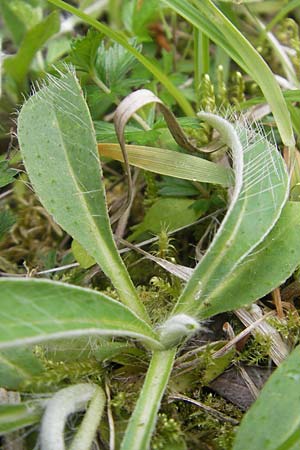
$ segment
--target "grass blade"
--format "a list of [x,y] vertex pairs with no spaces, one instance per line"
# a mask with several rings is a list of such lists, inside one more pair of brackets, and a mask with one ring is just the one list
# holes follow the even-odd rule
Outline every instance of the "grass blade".
[[50,340],[93,335],[128,336],[137,338],[147,342],[155,348],[160,347],[156,333],[144,321],[140,319],[124,305],[102,294],[91,290],[73,286],[39,279],[7,279],[0,280],[0,286],[2,298],[0,316],[1,320],[0,335],[0,349],[13,348],[25,345],[29,345]]
[[27,32],[16,55],[9,57],[4,60],[4,68],[7,74],[11,76],[20,90],[24,89],[24,81],[31,63],[36,53],[47,41],[50,37],[59,31],[59,17],[57,13],[53,12],[44,20],[35,26]]
[[[210,0],[192,0],[191,2],[186,0],[164,0],[172,9],[191,23],[195,27],[204,32],[217,44],[224,48],[232,58],[238,64],[258,83],[268,102],[271,108],[284,144],[291,147],[295,145],[290,117],[284,98],[277,82],[272,72],[266,63],[246,38],[242,34]],[[192,2],[196,7],[191,4]]]
[[30,402],[18,404],[0,404],[0,436],[23,428],[34,424],[38,422],[41,418],[42,410],[38,403]]
[[58,78],[52,77],[47,85],[29,99],[22,108],[18,122],[19,141],[25,165],[34,188],[42,203],[64,229],[85,248],[89,255],[93,257],[113,283],[119,294],[122,301],[143,318],[148,318],[145,309],[139,299],[123,262],[120,257],[114,242],[107,212],[105,193],[102,181],[102,175],[94,129],[88,108],[75,75],[70,71]]
[[[231,169],[226,168],[222,166],[198,157],[169,150],[160,148],[131,145],[126,145],[127,156],[130,164],[143,169],[156,173],[173,177],[194,181],[217,184],[227,187],[231,185],[233,176]],[[123,162],[123,156],[119,144],[99,143],[98,148],[100,155],[114,159]]]

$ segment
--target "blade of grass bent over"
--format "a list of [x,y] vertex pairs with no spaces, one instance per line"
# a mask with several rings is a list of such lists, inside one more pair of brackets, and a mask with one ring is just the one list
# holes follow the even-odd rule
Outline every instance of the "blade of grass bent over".
[[129,120],[138,110],[144,106],[154,103],[158,104],[167,124],[169,130],[177,144],[189,151],[196,152],[201,151],[205,153],[210,153],[211,150],[196,147],[188,138],[181,127],[175,116],[153,92],[146,89],[140,89],[128,95],[118,106],[114,114],[114,122],[116,133],[120,146],[125,165],[125,169],[128,180],[128,193],[126,203],[122,206],[118,212],[117,219],[131,206],[133,199],[131,174],[129,164],[128,157],[125,145],[125,138],[124,134],[126,125]]
[[61,78],[51,77],[47,85],[26,101],[20,113],[18,123],[18,135],[25,166],[35,190],[41,201],[54,218],[73,238],[77,240],[96,261],[111,280],[119,294],[121,301],[142,317],[147,318],[145,309],[138,297],[125,266],[118,252],[114,242],[108,216],[100,163],[94,129],[88,108],[75,75],[70,71],[65,74],[61,74]]
[[[269,142],[264,135],[258,133],[250,128],[248,124],[237,122],[235,126],[221,118],[208,113],[201,113],[200,117],[206,120],[220,132],[222,140],[232,149],[236,179],[230,206],[224,219],[213,241],[202,259],[195,269],[193,274],[186,286],[174,310],[174,314],[185,312],[194,315],[201,311],[205,316],[205,308],[213,307],[212,300],[214,291],[222,288],[230,278],[236,267],[243,262],[249,253],[254,250],[270,231],[275,224],[279,217],[288,195],[288,176],[284,162],[276,147]],[[220,304],[220,309],[224,310],[224,306]]]

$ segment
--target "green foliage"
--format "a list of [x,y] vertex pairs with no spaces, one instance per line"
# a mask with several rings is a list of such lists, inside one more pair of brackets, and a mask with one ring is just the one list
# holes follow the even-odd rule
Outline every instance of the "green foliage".
[[23,382],[30,380],[33,377],[39,375],[43,372],[43,366],[31,349],[21,348],[10,350],[5,350],[0,353],[0,384],[2,388],[18,390]]
[[[7,118],[30,85],[35,85],[34,95],[23,104],[19,119],[19,142],[29,178],[47,213],[32,194],[24,195],[23,177],[1,196],[0,230],[2,271],[24,274],[25,267],[29,279],[1,279],[0,382],[3,387],[37,395],[58,390],[49,400],[0,406],[0,434],[4,434],[38,423],[43,412],[41,439],[42,450],[66,448],[62,431],[68,414],[87,409],[84,419],[74,418],[76,433],[70,449],[90,448],[106,399],[99,385],[104,385],[108,398],[112,395],[113,418],[116,425],[116,448],[127,450],[155,449],[182,450],[197,445],[218,450],[232,448],[234,426],[216,420],[194,407],[164,402],[158,415],[178,349],[180,353],[169,388],[190,391],[193,398],[235,417],[240,417],[227,402],[200,390],[235,360],[256,364],[265,360],[270,341],[250,340],[239,358],[233,350],[217,360],[211,355],[222,343],[209,344],[198,351],[199,340],[208,332],[197,320],[250,304],[287,280],[299,264],[299,203],[288,203],[288,174],[276,145],[270,144],[262,127],[256,125],[254,129],[237,117],[226,120],[211,114],[230,105],[234,110],[269,101],[284,144],[293,145],[291,126],[299,134],[299,91],[292,89],[281,94],[274,76],[246,37],[260,12],[277,13],[280,2],[272,2],[271,11],[261,1],[235,9],[229,2],[216,6],[211,0],[126,1],[110,0],[99,15],[98,2],[87,0],[75,2],[79,9],[62,0],[0,0],[4,28],[1,38],[4,60],[0,112],[4,135],[9,129]],[[144,176],[133,168],[135,197],[130,217],[123,217],[112,231],[107,209],[117,210],[125,184],[118,161],[124,160],[113,125],[109,123],[112,111],[119,98],[142,85],[157,93],[178,113],[176,102],[191,117],[195,105],[211,113],[177,120],[197,147],[223,148],[213,156],[187,155],[173,139],[165,122],[157,118],[153,107],[134,115],[124,134],[129,164],[148,171]],[[263,400],[245,416],[234,449],[245,448],[245,442],[254,448],[297,449],[299,440],[296,390],[299,354],[297,349],[262,395]],[[135,288],[114,241],[132,230],[129,241],[155,235],[157,240],[148,261],[130,253],[127,262],[136,283],[148,282]],[[289,19],[284,25],[281,42],[294,49],[293,66],[299,71],[299,27]],[[299,320],[291,313],[285,320],[273,319],[275,328],[295,345],[299,340]],[[53,274],[42,272],[42,276],[64,280],[64,284],[34,278],[40,270],[74,262],[74,256],[82,267]],[[0,163],[0,188],[14,182],[15,172],[5,160]],[[104,418],[99,429],[104,446],[112,445],[112,425]],[[221,217],[216,208],[223,206],[228,185],[229,209],[217,233],[213,220]],[[212,212],[200,224],[172,239],[168,232],[193,224],[199,217]],[[294,0],[275,15],[271,23],[275,23],[300,2]],[[50,10],[49,2],[77,15],[70,18]],[[284,412],[276,415],[275,396],[266,397],[278,389]],[[178,265],[183,260],[193,265],[195,244],[199,262],[194,270]],[[255,93],[262,91],[266,98],[254,98],[251,77],[257,82]],[[72,70],[60,62],[62,57],[78,71],[80,84]],[[78,39],[77,32],[86,32],[80,22],[95,27]],[[245,73],[230,70],[231,57]],[[267,59],[276,72],[285,68]],[[66,283],[92,286],[94,290],[71,286]],[[105,189],[99,154],[105,166]],[[89,17],[82,10],[97,7]],[[103,276],[94,264],[98,264],[113,285]],[[63,73],[49,66],[56,61]],[[17,157],[13,166],[23,170]],[[190,343],[189,338],[199,329],[199,334]],[[292,191],[293,199],[298,199],[297,188]],[[43,83],[47,70],[53,74]],[[257,430],[257,436],[250,436],[253,427]],[[73,22],[71,33],[65,29]],[[201,239],[198,245],[189,239]],[[283,424],[277,424],[283,413]],[[66,236],[54,220],[67,232]],[[70,237],[74,238],[70,252]]]
[[133,233],[128,238],[129,242],[135,240],[145,232],[150,232],[156,234],[160,233],[163,228],[171,231],[190,224],[197,220],[199,217],[199,213],[192,208],[194,201],[186,198],[178,199],[180,198],[159,198],[148,210],[143,220],[135,229]]
[[72,41],[71,47],[71,51],[69,57],[70,61],[75,67],[78,70],[92,74],[94,71],[99,46],[103,38],[103,35],[91,28],[86,35],[87,36],[77,38]]
[[300,439],[299,432],[299,393],[300,373],[299,369],[300,351],[300,347],[297,347],[288,358],[275,372],[269,379],[257,400],[243,419],[237,435],[233,449],[238,450],[245,448],[245,442],[247,442],[247,449],[252,450],[260,448],[267,450],[296,450],[299,446]]
[[38,4],[38,1],[10,0],[0,0],[0,10],[2,14],[5,24],[9,31],[16,44],[20,44],[25,35],[27,31],[36,26],[41,19],[42,13],[41,9]]
[[3,161],[0,161],[0,187],[3,187],[15,181],[14,177],[16,174],[17,172],[18,171],[9,167],[9,162],[5,160],[1,160]]
[[36,52],[42,48],[49,38],[59,31],[59,18],[58,13],[54,12],[44,20],[36,25],[27,32],[22,42],[16,55],[10,57],[5,59],[4,66],[6,73],[10,78],[18,93],[19,92],[25,89],[25,78]]
[[[201,113],[201,117],[205,118],[222,134],[222,141],[232,149],[235,171],[235,190],[232,195],[231,205],[215,238],[204,256],[194,271],[182,294],[174,311],[176,313],[187,312],[191,314],[200,314],[206,317],[238,306],[247,303],[246,299],[239,304],[240,295],[235,298],[236,303],[232,304],[226,297],[228,284],[234,279],[234,272],[239,267],[243,267],[247,257],[258,245],[270,231],[280,216],[282,208],[286,201],[288,190],[288,177],[283,160],[275,146],[268,142],[265,136],[258,134],[253,130],[247,128],[247,124],[237,124],[235,128],[222,119],[207,113]],[[256,288],[261,285],[255,283]]]
[[9,433],[37,423],[40,421],[42,414],[42,409],[38,402],[29,401],[19,404],[0,404],[0,431],[1,435]]
[[15,223],[16,220],[14,215],[8,210],[3,210],[5,211],[0,211],[0,241],[4,238],[6,234],[11,228]]

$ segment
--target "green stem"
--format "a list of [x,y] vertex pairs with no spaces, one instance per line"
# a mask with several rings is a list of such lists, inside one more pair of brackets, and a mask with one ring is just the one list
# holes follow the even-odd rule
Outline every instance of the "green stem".
[[105,404],[106,399],[103,390],[99,387],[97,387],[84,417],[72,442],[68,450],[80,450],[84,449],[87,450],[91,447],[98,427],[102,416]]
[[150,446],[151,437],[155,426],[157,414],[160,406],[161,400],[166,388],[173,366],[174,359],[176,354],[176,348],[165,351],[158,351],[154,352],[152,358],[141,393],[139,397],[134,411],[131,417],[121,446],[121,450],[148,450]]
[[202,75],[209,72],[209,38],[202,32],[197,28],[194,27],[194,79],[196,96],[197,102],[197,106],[199,106],[200,97],[199,93],[199,89],[202,77]]
[[74,7],[61,0],[47,0],[52,4],[81,18],[86,23],[92,26],[121,45],[134,55],[137,60],[141,62],[165,87],[176,100],[184,112],[188,116],[194,116],[195,114],[190,104],[177,88],[170,82],[169,77],[164,74],[157,66],[153,64],[135,48],[129,44],[124,34],[115,30],[91,17]]

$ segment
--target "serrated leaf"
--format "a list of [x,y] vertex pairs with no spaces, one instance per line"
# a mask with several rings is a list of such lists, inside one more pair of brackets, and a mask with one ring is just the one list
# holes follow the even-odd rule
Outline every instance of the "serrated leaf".
[[[115,43],[108,48],[106,48],[105,44],[102,42],[97,52],[95,64],[95,71],[97,75],[104,84],[112,90],[118,91],[126,76],[131,69],[136,65],[137,61],[133,54],[119,44]],[[140,53],[141,47],[136,44],[135,40],[130,40],[130,44]]]
[[90,73],[94,71],[94,67],[96,59],[97,52],[100,44],[103,38],[102,34],[91,28],[87,32],[86,36],[77,38],[70,44],[72,49],[69,58],[70,62],[79,70]]
[[37,403],[31,401],[19,404],[6,404],[0,405],[0,435],[3,435],[34,424],[39,422],[42,415],[42,410],[41,406]]
[[15,82],[19,89],[23,89],[23,83],[30,66],[35,55],[38,50],[41,49],[50,37],[59,31],[60,23],[58,12],[54,12],[41,22],[36,25],[27,32],[16,55],[9,57],[4,60],[4,68],[6,72]]
[[282,364],[271,376],[260,393],[259,397],[244,417],[238,430],[237,436],[232,450],[244,450],[246,445],[247,450],[255,450],[259,449],[268,450],[298,450],[300,443],[300,435],[299,431],[300,423],[300,347],[298,346]]
[[120,295],[120,299],[142,317],[147,318],[145,309],[139,299],[114,242],[108,216],[104,189],[102,181],[102,173],[93,126],[89,111],[74,73],[68,72],[59,78],[52,77],[47,85],[25,103],[19,115],[18,128],[19,142],[28,174],[38,196],[43,204],[53,216],[57,223],[85,248],[89,255],[93,257],[112,281]]
[[225,287],[230,280],[234,271],[263,240],[270,231],[278,219],[287,198],[288,190],[288,176],[284,162],[276,147],[270,143],[263,134],[259,134],[245,124],[236,122],[235,128],[223,119],[208,113],[201,113],[201,117],[205,119],[219,131],[222,139],[231,149],[233,154],[235,175],[236,179],[230,207],[213,241],[202,259],[195,269],[181,296],[175,309],[176,313],[188,311],[192,314],[196,312],[206,315],[206,310],[213,309],[215,313],[231,309],[232,305],[227,304],[225,298],[222,304],[215,307],[213,301],[215,294],[224,288],[223,297],[226,291]]
[[155,346],[160,347],[156,333],[148,325],[122,304],[100,293],[87,289],[41,279],[11,279],[7,278],[0,280],[1,303],[0,349],[14,348],[22,346],[50,340],[94,335],[123,336],[131,336],[145,341]]

